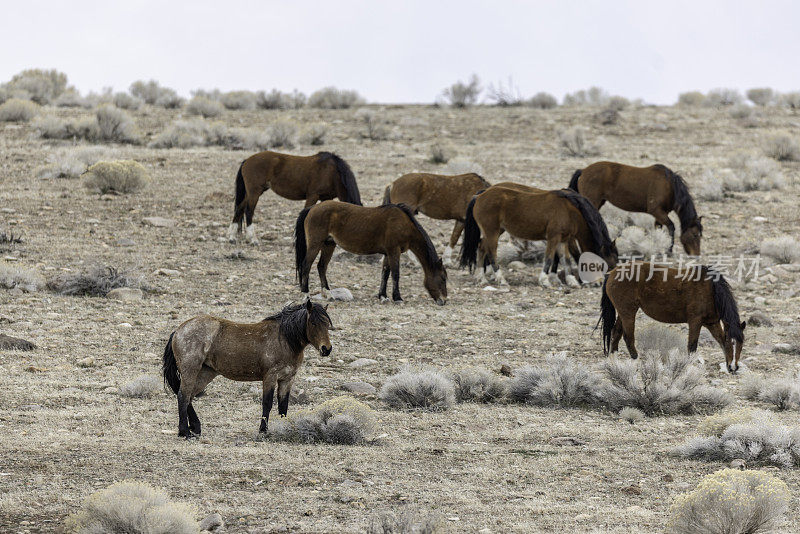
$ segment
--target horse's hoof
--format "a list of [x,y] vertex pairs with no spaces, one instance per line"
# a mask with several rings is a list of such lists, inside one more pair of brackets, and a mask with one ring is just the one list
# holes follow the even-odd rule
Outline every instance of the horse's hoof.
[[381,304],[389,302],[390,299],[388,297],[379,295],[378,297]]
[[580,284],[577,279],[573,276],[572,275],[568,275],[567,277],[566,275],[566,282],[568,286],[568,287],[575,288],[579,288]]
[[401,298],[397,299],[393,299],[393,304],[405,304],[404,300]]

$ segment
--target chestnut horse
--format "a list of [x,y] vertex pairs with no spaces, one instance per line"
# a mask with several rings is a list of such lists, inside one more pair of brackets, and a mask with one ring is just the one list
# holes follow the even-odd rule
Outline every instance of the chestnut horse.
[[674,245],[675,226],[668,217],[669,211],[676,211],[681,225],[681,242],[687,254],[699,257],[702,232],[702,217],[698,217],[693,200],[682,177],[663,165],[658,164],[648,167],[636,167],[613,162],[604,161],[593,163],[584,169],[575,171],[569,184],[569,188],[578,192],[589,199],[598,210],[607,201],[619,208],[626,211],[647,213],[654,216],[656,227],[667,226],[671,239],[670,253]]
[[320,201],[337,198],[342,201],[358,205],[362,204],[356,180],[350,167],[342,158],[330,152],[321,152],[311,156],[299,156],[265,151],[252,155],[241,163],[236,178],[234,212],[233,220],[229,228],[229,240],[234,241],[242,229],[242,219],[246,217],[246,234],[251,243],[258,244],[253,223],[253,214],[260,196],[269,189],[281,196],[290,200],[305,200],[305,207],[309,207]]
[[290,390],[295,376],[302,362],[306,346],[310,344],[324,356],[328,356],[332,349],[328,332],[333,325],[325,308],[308,300],[304,304],[286,306],[280,312],[254,324],[236,323],[207,315],[197,316],[181,324],[170,336],[164,352],[162,369],[164,380],[177,396],[179,417],[178,435],[189,439],[201,435],[201,424],[191,402],[218,374],[236,381],[262,381],[262,415],[259,432],[265,433],[277,386],[279,415],[287,415]]
[[334,201],[327,201],[302,210],[297,219],[295,229],[295,248],[296,270],[301,289],[307,295],[309,291],[309,271],[319,253],[318,271],[324,297],[330,288],[326,277],[327,267],[337,245],[352,253],[361,255],[384,254],[380,291],[378,297],[382,300],[388,300],[386,295],[388,279],[390,272],[394,283],[392,298],[396,303],[402,301],[399,289],[399,263],[401,254],[409,249],[416,257],[424,270],[424,287],[437,304],[444,305],[447,297],[446,271],[428,235],[407,206],[391,204],[375,207],[365,207]]
[[549,275],[553,273],[559,256],[564,260],[567,285],[576,287],[580,284],[571,273],[570,258],[577,259],[570,249],[570,244],[576,241],[583,251],[589,251],[599,255],[612,267],[616,265],[618,253],[601,216],[588,200],[572,190],[563,190],[536,192],[523,190],[526,186],[516,185],[511,187],[493,186],[473,198],[467,209],[464,238],[461,251],[460,266],[468,266],[472,271],[479,263],[478,280],[485,284],[485,267],[490,264],[497,272],[495,278],[498,283],[507,283],[497,265],[496,258],[498,239],[503,231],[508,231],[511,236],[527,240],[546,240],[547,244],[543,269],[539,276],[540,285],[550,287]]
[[443,264],[450,267],[452,253],[464,228],[464,222],[467,205],[474,195],[492,185],[475,173],[455,175],[443,175],[428,173],[410,173],[402,176],[386,187],[382,204],[405,204],[416,214],[420,212],[433,219],[456,221],[452,233],[443,255]]
[[687,323],[689,328],[688,349],[690,353],[696,351],[701,328],[705,327],[724,350],[728,372],[735,373],[739,368],[739,361],[744,340],[745,322],[740,320],[737,304],[729,285],[722,275],[707,266],[694,266],[681,273],[677,268],[658,265],[650,262],[627,262],[608,272],[602,291],[600,323],[602,327],[604,350],[606,354],[617,351],[620,338],[624,336],[625,343],[632,358],[638,358],[638,353],[635,347],[635,317],[639,309],[657,321],[665,323]]

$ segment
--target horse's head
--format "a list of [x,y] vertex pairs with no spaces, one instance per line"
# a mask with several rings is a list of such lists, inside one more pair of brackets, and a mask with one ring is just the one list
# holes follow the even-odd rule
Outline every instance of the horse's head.
[[436,262],[428,270],[425,275],[424,284],[426,289],[438,305],[445,305],[447,296],[447,289],[446,285],[447,279],[447,274],[441,258],[437,258]]
[[737,327],[738,332],[732,333],[730,327],[727,323],[723,323],[725,342],[724,348],[726,360],[727,368],[730,373],[736,373],[739,368],[739,362],[744,341],[744,330],[747,322],[743,321]]
[[307,316],[306,325],[306,337],[311,345],[323,356],[327,356],[332,352],[332,347],[329,336],[329,331],[332,327],[332,323],[327,313],[327,305],[323,307],[322,305],[313,303],[309,298],[306,303],[306,312]]
[[600,247],[600,255],[607,264],[609,270],[613,269],[616,265],[618,261],[619,254],[616,245],[616,238],[609,243],[610,244],[605,244]]
[[682,228],[680,239],[687,254],[694,256],[699,256],[701,252],[700,246],[703,228],[701,221],[702,217],[696,217],[692,223],[686,228]]

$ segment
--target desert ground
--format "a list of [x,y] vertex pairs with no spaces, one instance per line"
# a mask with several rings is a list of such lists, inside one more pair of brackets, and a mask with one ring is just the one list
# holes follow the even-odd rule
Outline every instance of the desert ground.
[[[437,413],[387,409],[374,394],[359,397],[378,412],[380,438],[366,446],[307,445],[256,440],[260,411],[258,384],[236,383],[218,377],[195,404],[204,425],[202,439],[188,442],[178,438],[176,401],[171,392],[144,398],[121,397],[117,388],[142,375],[160,377],[160,358],[170,332],[193,315],[208,313],[244,322],[256,322],[302,296],[295,282],[291,231],[302,204],[265,193],[254,216],[261,245],[223,240],[231,216],[235,172],[249,152],[220,148],[156,149],[141,145],[104,145],[110,159],[134,159],[145,166],[151,177],[145,189],[131,195],[99,195],[84,188],[80,179],[37,178],[37,171],[54,153],[87,143],[41,140],[29,123],[1,125],[0,224],[22,234],[24,242],[3,248],[4,265],[32,269],[45,278],[101,263],[142,274],[150,290],[137,302],[0,289],[0,332],[37,343],[34,352],[0,351],[0,524],[5,532],[53,532],[94,491],[126,478],[147,482],[196,507],[198,519],[219,511],[230,532],[363,532],[376,513],[409,513],[436,518],[445,532],[663,532],[673,498],[726,464],[676,459],[667,453],[692,435],[703,415],[651,417],[632,425],[610,412],[465,402]],[[354,170],[366,206],[379,204],[386,184],[411,171],[446,172],[447,166],[429,162],[430,144],[448,142],[459,160],[471,162],[489,182],[512,180],[550,189],[565,187],[573,171],[601,158],[642,166],[661,162],[684,176],[691,187],[705,171],[720,169],[736,153],[755,152],[770,134],[800,129],[800,115],[784,108],[764,108],[759,126],[746,129],[724,109],[634,106],[621,112],[618,124],[602,126],[590,107],[542,109],[479,106],[464,110],[426,106],[370,106],[389,128],[387,140],[366,139],[354,110],[226,111],[219,120],[230,126],[264,128],[278,119],[331,125],[325,143],[320,148],[299,144],[288,152],[301,155],[329,149],[346,159]],[[378,387],[401,368],[448,372],[468,368],[519,368],[561,351],[591,367],[604,359],[599,332],[592,332],[599,314],[600,288],[540,288],[536,282],[540,265],[505,272],[511,286],[485,290],[464,270],[449,268],[448,303],[439,308],[424,291],[420,267],[405,259],[400,270],[404,305],[382,304],[376,299],[381,266],[343,255],[332,262],[328,275],[333,287],[348,287],[355,300],[331,303],[333,353],[324,358],[310,348],[295,384],[312,405],[343,394],[342,384],[358,379]],[[703,254],[754,254],[764,239],[797,232],[800,162],[781,162],[785,190],[734,193],[717,202],[696,201],[704,223]],[[800,273],[778,268],[771,279],[733,285],[744,318],[761,311],[775,321],[772,327],[747,327],[743,360],[750,371],[777,378],[798,367],[800,354],[773,352],[774,344],[800,344]],[[704,335],[699,348],[709,383],[736,393],[741,377],[721,372],[722,351]],[[597,157],[570,157],[562,153],[558,131],[582,125],[601,147]],[[164,129],[183,112],[147,106],[133,115],[145,141]],[[785,481],[793,492],[785,531],[800,531],[799,471],[760,466]],[[419,216],[441,253],[453,223]],[[153,215],[176,220],[174,227],[149,227],[142,220]],[[92,111],[47,108],[58,117],[91,116]],[[774,414],[783,423],[797,423],[796,410]],[[359,357],[377,360],[372,366],[350,367]],[[736,396],[735,405],[771,408]],[[579,445],[565,445],[554,437],[576,437]],[[311,276],[312,293],[320,290],[315,268]]]

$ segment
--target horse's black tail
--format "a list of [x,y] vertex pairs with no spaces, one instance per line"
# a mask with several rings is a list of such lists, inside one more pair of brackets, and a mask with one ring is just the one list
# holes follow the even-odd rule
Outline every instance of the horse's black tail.
[[604,354],[608,355],[611,345],[612,332],[617,318],[617,314],[612,302],[608,296],[606,286],[608,279],[608,275],[606,275],[602,286],[601,309],[601,314],[598,322],[598,326],[602,326],[603,344]]
[[569,183],[569,184],[568,188],[578,192],[578,180],[582,174],[582,170],[578,168],[573,174]]
[[165,385],[169,385],[170,389],[177,395],[181,385],[181,381],[172,347],[174,332],[170,336],[164,351],[162,370]]
[[469,267],[470,272],[473,271],[477,262],[477,251],[481,236],[480,229],[474,217],[474,205],[478,195],[475,195],[469,202],[466,212],[464,227],[464,236],[459,259],[461,267]]
[[743,329],[743,323],[741,323],[737,304],[729,285],[722,275],[717,272],[709,271],[707,275],[711,276],[713,296],[715,308],[722,322],[727,325],[727,337],[736,341],[741,344],[744,338]]
[[246,189],[242,173],[243,161],[239,167],[235,181],[235,190],[234,213],[234,222],[238,222],[241,227],[241,220],[245,207]]
[[307,247],[304,224],[311,207],[302,209],[296,221],[294,239],[296,270],[296,275],[298,282],[300,279],[304,263],[306,259],[307,251]]
[[386,186],[383,198],[382,205],[387,205],[391,203],[391,189],[392,185],[391,184]]

